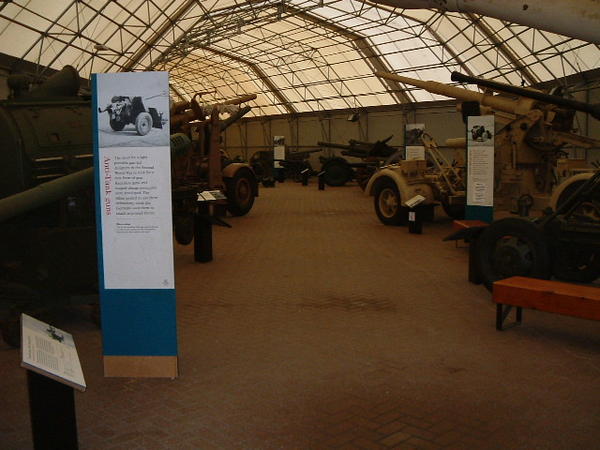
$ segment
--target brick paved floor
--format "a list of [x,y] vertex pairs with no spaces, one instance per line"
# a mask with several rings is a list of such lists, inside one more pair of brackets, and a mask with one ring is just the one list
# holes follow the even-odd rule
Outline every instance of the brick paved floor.
[[[207,264],[192,263],[192,247],[176,247],[180,359],[179,379],[103,379],[100,332],[88,322],[86,309],[75,309],[55,315],[55,323],[75,334],[89,390],[76,396],[80,443],[83,449],[221,449],[538,448],[597,449],[600,438],[600,323],[525,310],[523,327],[500,333],[494,329],[495,310],[486,289],[466,282],[467,250],[440,240],[452,230],[448,219],[425,225],[423,235],[410,235],[405,228],[385,227],[375,217],[371,201],[355,186],[318,191],[314,182],[309,188],[287,182],[272,189],[264,189],[248,217],[228,218],[234,229],[214,229],[215,260]],[[24,369],[19,368],[19,353],[0,342],[0,448],[18,449],[31,447]]]

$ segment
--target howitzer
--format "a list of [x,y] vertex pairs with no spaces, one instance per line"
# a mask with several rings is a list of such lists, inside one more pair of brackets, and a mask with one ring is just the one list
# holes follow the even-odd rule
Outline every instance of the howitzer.
[[323,178],[325,183],[331,186],[341,186],[355,178],[358,182],[361,188],[364,189],[369,179],[381,162],[387,160],[392,154],[396,153],[396,149],[386,144],[394,136],[389,136],[388,138],[374,142],[367,142],[350,139],[347,144],[341,144],[325,142],[320,141],[316,144],[322,147],[341,149],[341,154],[345,156],[359,158],[365,160],[362,162],[350,162],[344,158],[338,156],[332,157],[320,157],[322,165],[321,171],[324,172]]
[[361,158],[376,158],[384,160],[396,152],[396,149],[387,145],[393,136],[390,136],[383,140],[379,140],[373,143],[350,139],[347,144],[341,144],[318,141],[317,145],[328,148],[335,148],[344,150],[342,153],[343,155]]

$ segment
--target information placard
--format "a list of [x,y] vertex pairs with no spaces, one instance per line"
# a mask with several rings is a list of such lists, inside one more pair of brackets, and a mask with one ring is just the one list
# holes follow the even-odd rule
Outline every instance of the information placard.
[[405,160],[425,160],[425,148],[421,140],[421,137],[424,132],[425,126],[424,124],[406,124],[405,129]]
[[21,366],[25,368],[46,376],[81,391],[85,391],[86,384],[73,338],[71,334],[36,319],[23,313],[21,317],[22,343],[22,359]]
[[285,160],[285,136],[274,136],[274,168],[282,168],[281,160]]
[[[127,73],[93,74],[94,123],[99,270],[105,368],[107,375],[107,357],[128,357],[127,361],[120,360],[109,367],[116,367],[116,376],[144,376],[144,371],[174,376],[176,372],[176,357],[177,351],[173,254],[169,117],[169,86],[167,72],[127,72]],[[168,359],[168,369],[162,372],[148,366],[159,360],[147,359],[155,356]],[[130,359],[139,373],[127,375],[127,363]]]
[[467,122],[467,208],[466,213],[467,219],[480,220],[491,222],[493,218],[494,162],[494,115],[486,116],[469,116]]

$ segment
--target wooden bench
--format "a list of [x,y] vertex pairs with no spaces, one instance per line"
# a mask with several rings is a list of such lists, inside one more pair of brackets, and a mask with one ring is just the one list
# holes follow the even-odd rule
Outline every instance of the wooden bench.
[[497,330],[503,330],[503,323],[513,307],[516,307],[516,322],[510,326],[519,325],[522,321],[522,308],[526,308],[589,319],[594,320],[600,320],[600,287],[586,286],[556,281],[544,280],[516,276],[495,282],[493,286],[493,301],[497,303],[496,326]]

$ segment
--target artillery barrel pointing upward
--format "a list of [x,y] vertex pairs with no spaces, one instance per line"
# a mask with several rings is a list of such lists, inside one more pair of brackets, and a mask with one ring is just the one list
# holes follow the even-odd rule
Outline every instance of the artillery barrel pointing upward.
[[462,74],[458,72],[452,72],[451,78],[453,81],[471,83],[480,86],[487,87],[496,91],[509,93],[525,97],[539,101],[582,112],[588,113],[600,121],[600,105],[596,104],[590,104],[578,101],[544,93],[539,91],[506,84],[490,80],[483,79]]
[[517,101],[510,99],[477,92],[433,81],[425,81],[402,76],[386,72],[375,72],[376,76],[399,82],[421,88],[431,93],[437,94],[464,101],[470,101],[479,102],[481,105],[490,107],[497,110],[513,114],[520,109]]

